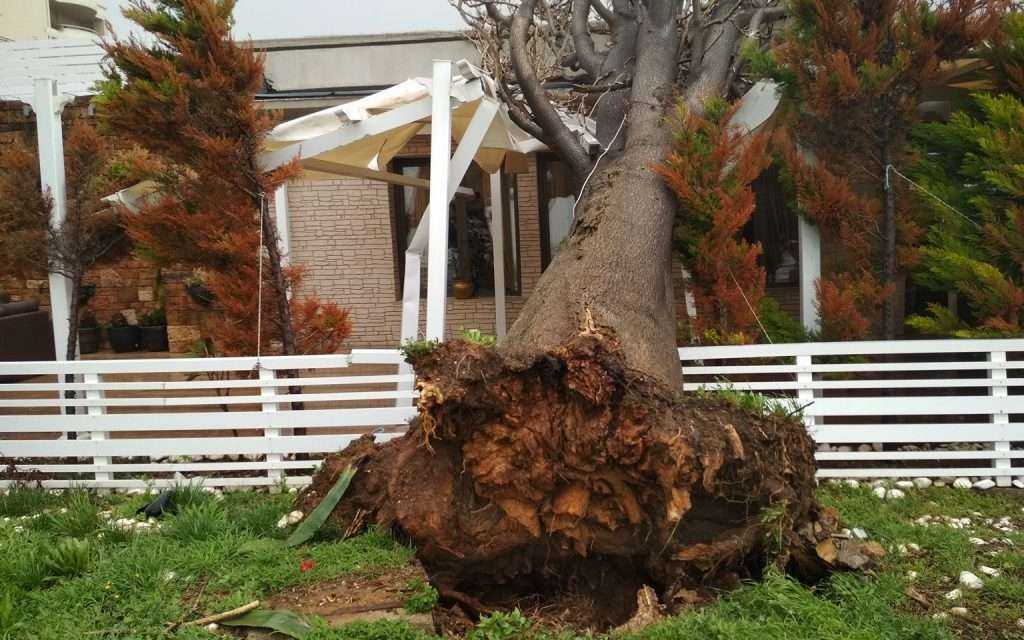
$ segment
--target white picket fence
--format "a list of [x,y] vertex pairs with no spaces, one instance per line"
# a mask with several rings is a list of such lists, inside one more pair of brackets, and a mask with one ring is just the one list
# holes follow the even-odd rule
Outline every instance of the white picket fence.
[[915,341],[818,343],[680,348],[686,391],[696,392],[702,388],[746,390],[768,395],[801,409],[805,422],[818,445],[819,477],[935,477],[981,476],[994,478],[1000,486],[1008,486],[1014,476],[1024,477],[1024,380],[1024,340],[923,340]]
[[[65,363],[45,362],[0,363],[0,376],[33,376],[0,384],[0,458],[18,460],[17,471],[45,473],[44,485],[52,487],[83,486],[126,489],[172,484],[174,472],[203,475],[206,486],[305,485],[322,457],[367,432],[385,440],[401,434],[414,412],[413,376],[400,366],[401,356],[395,350],[356,350],[346,355],[245,358],[92,360]],[[1024,472],[1024,340],[963,340],[792,344],[680,348],[686,391],[729,388],[765,394],[802,411],[803,418],[819,446],[819,477],[916,477],[991,476],[1003,486]],[[292,410],[293,402],[302,402],[304,411]],[[66,374],[77,376],[72,384],[63,381]]]
[[[43,376],[0,385],[0,457],[19,460],[17,471],[46,473],[45,487],[85,486],[122,489],[173,484],[173,473],[203,474],[205,486],[305,485],[322,455],[337,451],[366,432],[382,440],[399,436],[414,413],[413,375],[401,371],[398,351],[356,350],[346,355],[221,358],[146,359],[0,363],[0,376]],[[384,370],[392,373],[356,374],[352,368]],[[305,410],[291,411],[293,402],[302,402]],[[74,374],[77,382],[65,383],[64,374]],[[77,397],[65,399],[65,391],[77,391]],[[294,435],[294,429],[305,429],[304,435]]]

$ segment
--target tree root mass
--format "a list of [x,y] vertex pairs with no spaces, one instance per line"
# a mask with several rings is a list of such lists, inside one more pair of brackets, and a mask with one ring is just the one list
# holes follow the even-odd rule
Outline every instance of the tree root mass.
[[507,358],[499,351],[460,341],[446,343],[413,361],[420,384],[419,413],[405,436],[378,446],[368,435],[327,459],[298,502],[306,511],[314,506],[348,464],[360,469],[332,518],[338,531],[350,530],[354,518],[392,529],[408,539],[440,592],[463,593],[486,606],[499,606],[524,596],[558,597],[570,592],[600,602],[604,628],[624,623],[636,610],[636,593],[651,584],[668,609],[704,600],[716,589],[732,587],[774,565],[809,581],[819,578],[835,563],[831,536],[838,525],[836,514],[815,504],[813,443],[799,420],[750,415],[727,403],[681,396],[642,374],[626,368],[614,336],[586,330],[556,350],[526,360]]

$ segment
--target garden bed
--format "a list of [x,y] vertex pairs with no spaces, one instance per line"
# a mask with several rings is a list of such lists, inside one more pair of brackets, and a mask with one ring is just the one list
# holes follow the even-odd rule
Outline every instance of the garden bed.
[[[250,492],[218,494],[191,490],[179,514],[131,528],[124,523],[148,497],[16,489],[0,499],[0,638],[199,638],[270,637],[258,631],[188,625],[190,621],[259,600],[266,606],[295,611],[312,623],[311,640],[352,639],[433,640],[441,635],[479,640],[522,638],[562,640],[597,637],[604,631],[594,617],[588,625],[586,592],[555,602],[531,599],[510,602],[479,621],[457,602],[433,593],[411,550],[380,531],[338,541],[339,532],[325,529],[309,544],[289,549],[276,543],[290,532],[277,526],[280,517],[290,511],[292,496]],[[840,509],[846,526],[863,530],[890,551],[872,575],[838,574],[812,588],[777,575],[671,615],[655,615],[653,625],[621,637],[641,640],[817,638],[821,639],[890,638],[1007,640],[1024,636],[1024,493],[994,490],[984,493],[946,488],[908,491],[902,500],[878,500],[868,487],[823,486],[819,491],[822,502]],[[967,589],[957,583],[961,571],[972,571],[984,582],[982,589]],[[945,597],[959,587],[960,598]]]

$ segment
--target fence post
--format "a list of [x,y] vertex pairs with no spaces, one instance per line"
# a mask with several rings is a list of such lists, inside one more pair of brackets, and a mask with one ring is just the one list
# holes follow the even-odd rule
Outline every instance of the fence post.
[[[101,400],[105,397],[105,392],[100,389],[86,389],[85,398],[90,401]],[[101,404],[89,404],[87,408],[87,414],[91,416],[106,415],[106,407]],[[95,480],[98,485],[113,479],[113,474],[108,471],[95,471]],[[102,381],[102,374],[83,374],[83,383],[99,385]],[[105,431],[90,431],[90,441],[103,441],[109,439],[109,433]],[[93,456],[93,465],[111,465],[111,458],[107,456]]]
[[[272,481],[279,482],[284,476],[283,469],[268,468],[270,464],[283,461],[283,456],[278,453],[270,453],[270,440],[281,436],[281,430],[276,427],[264,429],[264,437],[268,439],[268,451],[265,457],[268,466],[267,475]],[[265,381],[277,379],[276,370],[262,367],[259,370],[259,380]],[[278,387],[265,385],[260,387],[260,397],[271,398],[278,396]],[[262,405],[261,412],[273,414],[279,412],[279,403],[274,401],[264,401]],[[278,488],[272,485],[269,490],[274,491]]]
[[[1007,374],[1007,355],[1005,351],[990,352],[988,362],[1004,365],[989,369],[989,377],[991,381],[990,395],[999,398],[1008,397]],[[1009,424],[1009,414],[1002,411],[993,412],[991,419],[993,423],[1002,425]],[[1009,470],[1011,466],[1011,458],[995,458],[993,462],[993,467],[998,470]],[[994,443],[994,452],[1009,452],[1011,448],[1011,443],[1007,441],[998,441]],[[995,476],[996,484],[1001,487],[1008,487],[1011,483],[1011,477],[1007,475]]]
[[[795,362],[797,368],[796,377],[796,382],[798,383],[797,398],[797,407],[802,407],[814,401],[815,394],[813,389],[803,387],[804,384],[810,384],[813,380],[813,374],[810,370],[812,363],[812,355],[796,355]],[[815,426],[815,417],[806,415],[803,416],[804,425],[810,429]]]

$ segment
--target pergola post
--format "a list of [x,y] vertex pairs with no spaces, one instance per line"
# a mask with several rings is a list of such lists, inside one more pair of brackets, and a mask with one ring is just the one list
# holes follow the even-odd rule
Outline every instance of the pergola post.
[[503,244],[504,238],[504,201],[502,183],[502,173],[500,169],[490,176],[491,212],[491,233],[492,237],[495,315],[495,334],[500,338],[505,336],[507,332],[504,250]]
[[[42,189],[49,192],[53,202],[50,220],[51,227],[58,228],[62,226],[66,217],[66,193],[61,114],[68,97],[59,95],[57,81],[49,78],[35,78],[34,83],[33,110],[36,114],[38,151]],[[59,273],[49,273],[49,285],[51,316],[56,360],[66,360],[70,326],[70,304],[71,286],[70,279]]]
[[801,320],[805,330],[815,332],[820,330],[820,319],[816,301],[816,287],[821,275],[821,243],[819,229],[799,215],[798,220],[798,230],[800,278]]
[[282,258],[283,265],[287,267],[290,263],[290,251],[291,249],[287,183],[280,185],[274,194],[275,221],[278,238],[278,242]]
[[447,278],[449,205],[448,188],[451,153],[451,61],[434,60],[433,67],[431,129],[430,187],[427,298],[426,339],[444,340],[447,287]]

